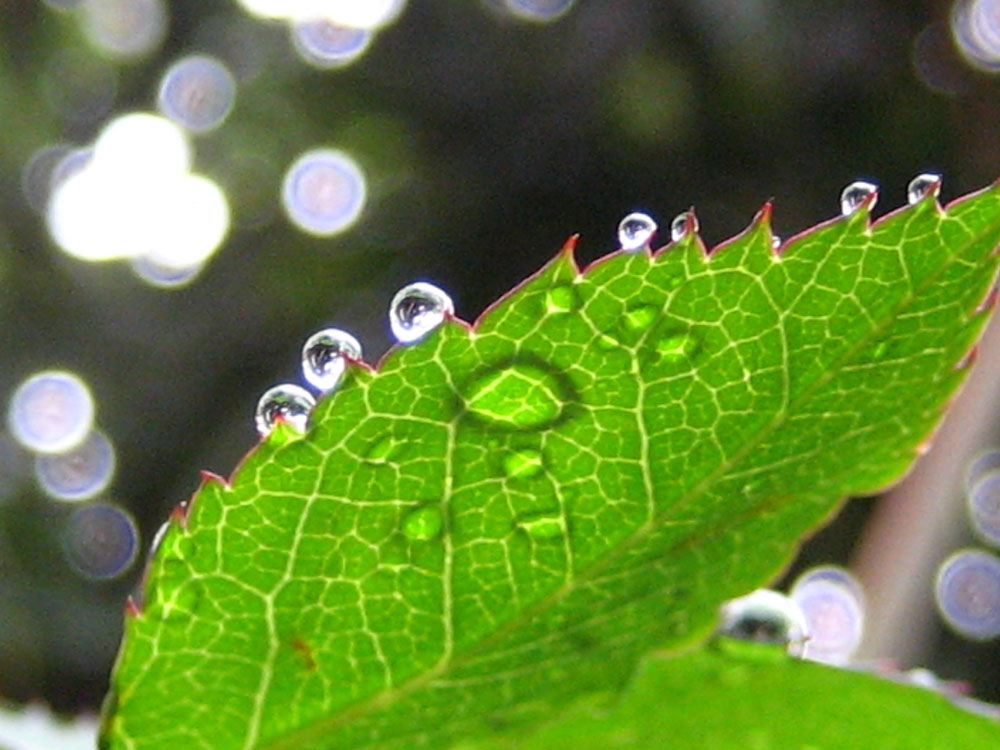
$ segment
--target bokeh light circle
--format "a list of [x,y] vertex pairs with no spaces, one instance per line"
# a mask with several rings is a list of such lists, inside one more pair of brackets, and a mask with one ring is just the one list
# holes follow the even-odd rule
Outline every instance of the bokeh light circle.
[[195,133],[205,133],[219,127],[232,109],[236,94],[236,81],[229,69],[218,59],[205,55],[191,55],[176,61],[165,73],[161,81],[158,97],[158,108],[162,114],[182,127]]
[[91,430],[95,411],[93,399],[87,385],[76,375],[63,371],[44,371],[31,376],[18,387],[11,397],[8,410],[8,426],[13,437],[27,449],[41,453],[59,453],[67,451],[80,444]]
[[366,200],[366,183],[364,175],[354,160],[343,152],[331,149],[318,149],[307,152],[297,159],[286,172],[282,189],[282,204],[288,217],[293,224],[309,233],[321,236],[329,236],[344,231],[356,222],[364,208]]
[[1000,636],[1000,559],[986,551],[975,549],[966,549],[954,553],[943,563],[938,572],[935,589],[935,598],[940,615],[950,627],[960,635],[972,640],[984,641]]
[[103,492],[111,482],[115,467],[115,450],[106,434],[94,429],[78,446],[64,453],[38,455],[35,462],[35,474],[40,487],[50,496],[57,500],[76,501],[89,499]]
[[128,512],[116,506],[100,504],[93,504],[76,508],[66,521],[62,534],[63,548],[66,559],[76,572],[85,578],[99,580],[115,578],[125,573],[135,561],[140,541],[136,523]]

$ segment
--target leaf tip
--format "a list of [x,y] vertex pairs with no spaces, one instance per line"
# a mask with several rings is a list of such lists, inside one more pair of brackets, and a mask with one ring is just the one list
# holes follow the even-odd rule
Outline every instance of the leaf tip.
[[577,245],[580,237],[579,233],[573,233],[564,243],[557,255],[563,257],[572,264],[578,274],[579,270],[575,254]]
[[142,609],[138,599],[136,596],[130,594],[127,597],[124,607],[124,611],[126,618],[139,618],[142,614]]

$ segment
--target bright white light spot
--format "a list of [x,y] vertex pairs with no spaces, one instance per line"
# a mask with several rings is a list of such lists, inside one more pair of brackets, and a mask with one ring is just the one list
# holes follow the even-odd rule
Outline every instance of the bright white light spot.
[[8,410],[8,423],[11,434],[19,443],[30,450],[42,453],[58,453],[70,450],[81,443],[91,430],[94,416],[94,403],[88,387],[81,379],[72,373],[61,371],[43,371],[30,377],[17,388],[10,400]]
[[80,445],[65,453],[38,455],[35,462],[35,475],[40,486],[48,494],[58,500],[78,501],[96,496],[107,488],[113,476],[115,465],[115,451],[108,438],[101,431],[92,431]]
[[179,60],[170,67],[162,78],[158,98],[158,108],[164,115],[183,127],[195,133],[207,132],[221,125],[233,106],[236,92],[236,82],[228,68],[221,62],[213,57],[202,55],[192,55]]
[[368,30],[339,25],[327,20],[313,20],[292,24],[291,31],[293,44],[301,59],[314,66],[327,69],[347,65],[361,56],[369,46],[373,34]]
[[94,159],[102,170],[122,174],[133,172],[150,175],[182,174],[191,167],[191,149],[183,130],[169,120],[154,114],[137,112],[124,115],[113,120],[101,131],[94,145]]
[[123,574],[135,560],[139,544],[139,534],[135,523],[130,514],[120,508],[108,505],[88,505],[76,509],[69,518],[63,530],[63,550],[70,565],[82,576],[93,579],[109,579]]
[[153,264],[175,270],[186,269],[203,264],[221,243],[229,229],[229,208],[223,191],[212,181],[199,175],[185,175],[178,179],[164,181],[156,198],[159,208],[157,215],[151,222],[151,231],[146,233],[143,253]]
[[953,7],[951,18],[952,35],[961,52],[972,65],[991,72],[1000,71],[1000,0],[959,0]]
[[509,13],[515,16],[529,21],[544,22],[554,21],[569,11],[576,0],[506,0],[505,4]]
[[97,261],[147,256],[152,265],[176,271],[202,265],[220,245],[228,232],[230,219],[228,203],[222,190],[211,180],[187,171],[192,156],[185,135],[176,125],[157,115],[141,113],[122,116],[107,126],[97,139],[90,163],[55,187],[48,209],[49,228],[54,240],[70,255],[87,261]]
[[366,203],[366,184],[364,176],[357,164],[347,154],[335,150],[321,149],[308,152],[291,165],[283,180],[282,202],[289,219],[297,226],[307,232],[322,236],[328,236],[344,231],[358,219]]
[[162,0],[84,0],[82,5],[84,33],[93,45],[110,56],[126,59],[142,57],[154,51],[160,44],[165,36],[167,24],[167,14]]
[[250,13],[259,17],[298,21],[326,19],[341,25],[373,30],[386,26],[398,18],[406,4],[406,0],[239,0],[240,4]]

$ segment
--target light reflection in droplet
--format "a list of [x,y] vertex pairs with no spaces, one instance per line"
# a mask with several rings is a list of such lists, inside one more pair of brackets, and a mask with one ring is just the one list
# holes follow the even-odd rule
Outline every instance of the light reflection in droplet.
[[291,165],[284,178],[282,192],[282,204],[291,222],[306,232],[322,236],[328,236],[347,230],[359,217],[366,202],[366,180],[358,165],[345,152],[329,149],[319,149],[305,153]]
[[49,495],[57,500],[77,501],[91,498],[103,492],[111,482],[115,467],[115,452],[110,440],[101,432],[96,430],[91,432],[81,444],[64,453],[38,455],[35,462],[35,474],[40,487]]
[[994,555],[979,549],[966,549],[955,553],[944,562],[939,570],[935,588],[935,597],[940,615],[958,634],[973,640],[989,640],[1000,636],[1000,560]]
[[359,58],[367,49],[372,39],[372,32],[366,29],[339,25],[325,19],[318,19],[295,23],[291,27],[291,35],[294,47],[302,60],[313,66],[326,69],[344,66]]
[[166,117],[190,131],[197,133],[208,132],[220,126],[232,108],[236,93],[236,83],[234,77],[221,61],[206,55],[191,55],[175,62],[164,75],[161,81],[158,97],[158,108]]
[[135,560],[139,544],[139,534],[135,522],[129,513],[123,509],[111,505],[95,504],[77,508],[67,519],[62,536],[64,554],[67,560],[77,573],[86,578],[98,580],[115,578],[126,572]]
[[953,39],[967,61],[976,67],[991,72],[1000,71],[1000,0],[958,0],[953,7],[951,15],[951,26]]
[[57,453],[69,450],[80,444],[91,430],[95,411],[93,399],[87,386],[79,377],[69,372],[52,370],[40,372],[30,377],[19,386],[11,397],[8,410],[8,423],[11,434],[20,444],[30,450],[41,453]]
[[89,41],[101,51],[113,57],[125,59],[135,59],[152,53],[160,44],[165,36],[167,25],[167,12],[162,0],[84,0],[81,7],[83,30]]

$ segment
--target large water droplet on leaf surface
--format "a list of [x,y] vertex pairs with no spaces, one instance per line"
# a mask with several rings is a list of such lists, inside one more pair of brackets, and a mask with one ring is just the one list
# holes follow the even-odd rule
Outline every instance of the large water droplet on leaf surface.
[[627,215],[621,221],[618,228],[618,240],[621,248],[626,251],[633,252],[645,249],[649,249],[651,241],[657,229],[657,224],[651,217],[643,213],[635,212]]
[[[859,180],[851,183],[844,188],[840,197],[841,214],[847,216],[852,214],[860,208],[869,198],[877,193],[878,189],[878,185],[865,181]],[[869,208],[874,208],[875,202],[873,198]]]
[[405,344],[415,342],[440,325],[446,316],[454,313],[454,307],[451,298],[436,286],[423,282],[416,282],[401,289],[392,300],[389,313],[391,330],[398,341]]
[[807,625],[801,609],[789,597],[772,590],[760,589],[742,597],[727,602],[720,610],[719,634],[733,639],[785,646],[790,653],[800,654],[807,635]]
[[911,180],[907,188],[907,200],[910,205],[914,205],[922,200],[926,197],[932,194],[936,197],[940,189],[941,183],[941,175],[932,173],[925,173],[919,175]]
[[493,425],[515,429],[537,429],[550,425],[560,417],[566,404],[567,398],[565,386],[556,375],[536,364],[516,362],[490,371],[472,381],[464,393],[466,407],[470,413]]

